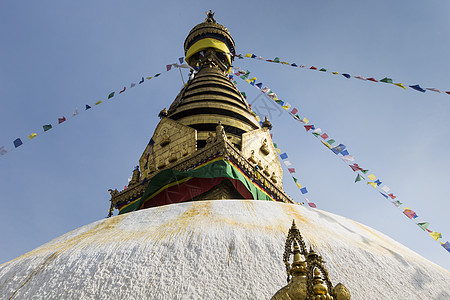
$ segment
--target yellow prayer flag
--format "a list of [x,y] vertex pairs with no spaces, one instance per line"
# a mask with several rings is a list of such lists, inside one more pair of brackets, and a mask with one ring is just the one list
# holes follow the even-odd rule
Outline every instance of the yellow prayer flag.
[[277,154],[281,154],[281,150],[277,148],[276,147],[276,151],[279,153]]
[[288,110],[290,107],[290,105],[289,105],[282,106],[283,109]]
[[287,65],[291,65],[287,62],[283,62],[285,61],[281,62],[281,63]]
[[246,54],[245,57],[251,58],[252,56],[252,54]]
[[323,144],[324,145],[328,148],[331,149],[332,147],[327,143],[323,141],[321,141]]
[[332,74],[340,74],[337,72],[332,72]]
[[301,188],[301,184],[300,183],[296,183],[297,186],[300,190]]
[[370,180],[376,180],[376,176],[372,174],[371,174],[367,176]]
[[148,77],[145,78],[148,80],[152,79],[152,76]]
[[367,182],[367,184],[369,184],[375,188],[377,187],[377,183],[373,182]]
[[95,103],[94,104],[94,105],[98,105],[103,102],[100,100]]
[[432,231],[433,232],[429,233],[429,234],[433,239],[437,241],[442,237],[441,233]]
[[309,122],[310,121],[306,118],[305,118],[302,120],[304,124],[308,124]]
[[30,134],[32,135],[28,135],[29,140],[31,140],[37,136],[37,134],[35,133]]
[[406,87],[401,83],[393,83],[393,84],[402,88],[406,90]]
[[255,117],[258,122],[260,121],[260,117],[258,116]]

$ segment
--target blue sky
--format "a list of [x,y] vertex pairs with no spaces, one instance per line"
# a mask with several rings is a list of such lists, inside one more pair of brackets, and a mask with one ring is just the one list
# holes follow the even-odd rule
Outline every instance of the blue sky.
[[[235,41],[238,54],[254,53],[272,59],[277,56],[283,60],[349,74],[380,79],[386,76],[405,84],[417,84],[449,91],[450,4],[442,1],[300,1],[278,5],[271,1],[250,2],[236,1],[164,1],[11,1],[0,4],[0,89],[0,146],[4,145],[12,152],[0,157],[1,240],[0,263],[6,262],[66,232],[105,217],[109,206],[109,188],[123,188],[154,130],[160,109],[169,106],[183,85],[178,71],[163,72],[166,64],[174,63],[183,53],[184,40],[191,28],[205,19],[205,11],[212,9],[218,22],[228,27]],[[337,75],[246,59],[235,62],[277,93],[278,97],[298,108],[300,113],[338,142],[345,144],[361,166],[368,169],[390,187],[400,200],[417,212],[421,220],[431,222],[430,229],[442,232],[446,242],[450,237],[448,182],[450,135],[450,95],[429,92],[423,93],[386,84],[350,79]],[[275,143],[288,154],[297,171],[297,176],[309,191],[309,198],[321,209],[347,217],[379,230],[446,269],[450,269],[449,253],[364,182],[354,183],[356,174],[286,113],[276,110],[270,112]],[[118,91],[145,76],[150,76],[160,72],[164,74],[83,113],[84,106],[106,98],[111,91]],[[246,92],[249,101],[264,114],[264,100],[252,86],[238,81],[238,88]],[[295,200],[303,199],[289,176],[284,177],[285,190]],[[20,137],[25,144],[13,151],[12,141]],[[42,125],[50,123],[55,127],[43,134]],[[68,120],[57,126],[57,119],[64,115]],[[81,113],[74,118],[70,117],[76,107]],[[35,139],[27,141],[32,132],[39,133]]]

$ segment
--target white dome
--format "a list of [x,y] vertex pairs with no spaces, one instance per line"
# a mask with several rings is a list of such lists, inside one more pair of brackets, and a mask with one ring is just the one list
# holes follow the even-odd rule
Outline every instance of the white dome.
[[0,293],[2,299],[242,299],[268,299],[278,290],[286,284],[286,274],[282,259],[286,235],[294,218],[308,246],[313,245],[324,258],[333,285],[342,282],[350,291],[353,299],[450,299],[450,272],[425,259],[392,239],[368,227],[343,217],[319,210],[306,208],[296,205],[275,202],[236,200],[214,200],[182,203],[147,209],[98,221],[70,232],[28,253],[0,266]]

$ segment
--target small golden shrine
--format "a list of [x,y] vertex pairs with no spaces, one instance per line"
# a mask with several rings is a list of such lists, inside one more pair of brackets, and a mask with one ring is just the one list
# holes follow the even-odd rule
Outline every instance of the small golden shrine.
[[295,203],[283,192],[282,179],[282,169],[269,130],[273,127],[267,119],[263,123],[259,120],[235,85],[229,77],[235,53],[235,44],[227,28],[217,23],[211,10],[205,20],[190,31],[184,43],[185,59],[191,69],[190,78],[168,109],[164,108],[159,114],[160,120],[134,171],[127,188],[123,190],[110,189],[111,201],[110,217],[114,209],[118,209],[120,214],[145,208],[188,201],[223,199],[241,199],[279,201],[287,203]]
[[[271,300],[301,300],[305,299],[310,300],[350,300],[350,293],[346,287],[340,283],[333,287],[321,256],[316,253],[312,248],[308,251],[305,243],[294,220],[287,236],[283,258],[286,268],[288,284],[275,293]],[[290,256],[293,255],[293,262],[290,264]]]

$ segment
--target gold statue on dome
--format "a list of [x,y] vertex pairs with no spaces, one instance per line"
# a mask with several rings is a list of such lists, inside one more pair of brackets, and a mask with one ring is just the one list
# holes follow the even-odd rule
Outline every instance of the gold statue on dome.
[[267,139],[264,139],[260,148],[261,152],[265,155],[268,155],[270,152],[268,145]]
[[[277,292],[271,299],[278,300],[350,300],[350,294],[348,290],[344,285],[340,283],[333,288],[323,261],[321,256],[316,253],[312,248],[308,251],[299,230],[294,220],[287,236],[283,258],[286,268],[288,284]],[[290,261],[291,253],[293,256],[293,261],[291,265]]]

